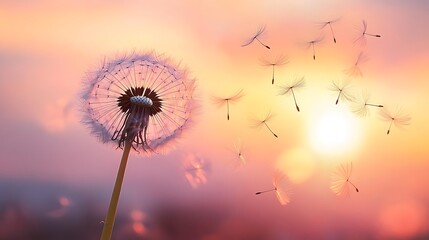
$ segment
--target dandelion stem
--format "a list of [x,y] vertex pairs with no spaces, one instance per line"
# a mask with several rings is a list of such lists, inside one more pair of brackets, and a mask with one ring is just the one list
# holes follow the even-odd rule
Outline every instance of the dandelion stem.
[[331,23],[328,23],[329,26],[332,34],[334,43],[336,43],[336,39],[334,33]]
[[336,100],[336,106],[338,104],[340,96],[342,92],[342,90],[340,90],[338,96]]
[[263,122],[264,124],[273,135],[277,138],[279,137],[272,131],[272,130],[265,121]]
[[366,106],[379,107],[380,108],[384,106],[382,105],[375,104],[365,103],[365,104]]
[[275,69],[274,71],[275,66],[273,63],[272,68],[272,84],[274,84],[274,73]]
[[381,37],[381,35],[377,34],[373,34],[365,33],[366,35],[374,37]]
[[264,193],[273,191],[277,191],[277,189],[275,188],[273,189],[262,191],[256,192],[255,195],[263,194]]
[[315,49],[314,42],[312,42],[313,56],[313,60],[317,59],[316,58],[315,53]]
[[122,185],[125,173],[126,166],[131,147],[132,146],[131,141],[133,140],[126,140],[120,164],[115,183],[111,198],[110,203],[106,217],[104,223],[102,234],[100,240],[110,240],[112,235],[113,227],[115,220],[116,212],[119,200]]
[[293,96],[294,102],[296,106],[297,111],[300,112],[300,110],[297,104],[296,98],[294,92],[292,88],[291,91]]
[[390,123],[387,133],[387,136],[390,132],[390,131],[392,124],[394,120],[393,119]]
[[229,114],[229,99],[226,99],[227,107],[227,119],[228,121],[230,117]]
[[356,192],[359,192],[358,188],[350,181],[347,179],[347,183],[348,182],[355,188]]
[[269,49],[271,48],[267,45],[266,45],[263,43],[256,37],[255,39],[262,45],[268,49]]

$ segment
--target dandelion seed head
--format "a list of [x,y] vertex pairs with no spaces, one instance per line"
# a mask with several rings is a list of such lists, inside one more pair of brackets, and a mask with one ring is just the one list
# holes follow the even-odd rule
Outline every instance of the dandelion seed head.
[[317,24],[321,27],[319,28],[322,29],[324,28],[328,25],[333,24],[339,21],[339,19],[340,21],[342,17],[337,17],[337,18],[329,20],[329,21],[318,22]]
[[131,105],[135,105],[145,107],[151,107],[153,105],[153,101],[149,98],[145,96],[131,96],[129,100],[131,104]]
[[237,167],[242,165],[246,165],[247,161],[246,157],[243,152],[241,141],[242,140],[238,139],[237,140],[234,144],[234,149],[233,153],[234,159],[233,157],[233,162],[236,166]]
[[263,115],[259,115],[261,116],[251,118],[251,127],[257,128],[261,127],[264,123],[266,123],[270,121],[274,115],[270,111]]
[[367,33],[367,22],[368,21],[364,20],[362,22],[362,27],[358,28],[359,30],[359,34],[357,38],[354,41],[355,45],[357,43],[361,45],[362,47],[365,46],[367,41],[366,36],[376,37],[378,38],[382,36],[378,34]]
[[104,60],[102,66],[86,75],[84,79],[85,88],[82,92],[81,97],[83,104],[83,122],[90,127],[92,133],[100,138],[103,143],[111,142],[122,148],[125,142],[130,140],[135,150],[146,152],[157,152],[167,148],[169,143],[180,135],[182,131],[191,123],[190,118],[195,105],[193,95],[195,81],[189,77],[186,69],[174,64],[169,60],[158,56],[151,52],[142,54],[136,53],[122,56],[110,61]]
[[324,36],[322,35],[318,36],[318,37],[308,41],[306,41],[305,46],[307,48],[313,47],[315,45],[322,44],[324,40]]
[[281,172],[280,170],[276,170],[274,174],[272,182],[274,187],[276,197],[281,205],[286,205],[291,202],[290,201],[290,192],[286,175]]
[[301,88],[305,86],[305,77],[295,77],[293,80],[288,82],[288,83],[281,85],[278,86],[279,92],[278,94],[281,95],[291,94],[292,90],[293,89],[297,90],[295,89]]
[[354,188],[356,192],[359,192],[358,188],[350,181],[351,174],[353,169],[352,162],[348,162],[338,166],[336,170],[332,175],[331,185],[330,188],[334,193],[335,195],[340,196],[349,196],[350,186],[350,185]]
[[334,80],[329,87],[329,90],[336,92],[337,96],[337,100],[342,99],[340,100],[351,102],[355,102],[356,100],[352,93],[351,81],[347,80]]
[[357,101],[352,102],[351,109],[352,112],[361,117],[366,117],[369,113],[369,108],[372,107],[383,107],[383,105],[371,103],[369,102],[370,96],[367,91],[362,91],[362,96],[363,97],[359,98],[354,99]]
[[259,60],[262,66],[282,66],[289,63],[289,60],[287,56],[283,55],[279,55],[272,59],[260,58]]
[[233,94],[226,97],[225,96],[221,97],[217,96],[212,96],[211,98],[212,102],[218,106],[219,107],[221,107],[225,105],[227,101],[230,103],[234,103],[240,100],[245,94],[243,91],[243,89],[240,89],[240,90]]
[[259,39],[263,34],[265,30],[265,26],[263,26],[258,29],[258,30],[254,35],[246,40],[241,46],[242,47],[248,46],[249,45],[255,41],[255,39],[262,45],[267,48],[270,49],[270,47],[262,43]]
[[397,106],[392,113],[389,109],[390,108],[385,107],[381,108],[378,113],[381,120],[391,123],[390,124],[388,131],[388,135],[392,124],[396,126],[398,128],[402,129],[406,126],[411,124],[411,118],[408,114],[404,113],[401,107]]

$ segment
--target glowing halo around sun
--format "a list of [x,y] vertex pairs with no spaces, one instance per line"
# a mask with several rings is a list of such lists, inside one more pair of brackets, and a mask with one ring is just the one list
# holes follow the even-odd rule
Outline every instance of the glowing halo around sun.
[[338,106],[320,108],[310,119],[310,123],[308,136],[311,145],[314,150],[320,153],[327,154],[338,154],[348,152],[354,150],[359,143],[361,128],[361,123],[358,118],[351,113],[348,109],[337,105]]

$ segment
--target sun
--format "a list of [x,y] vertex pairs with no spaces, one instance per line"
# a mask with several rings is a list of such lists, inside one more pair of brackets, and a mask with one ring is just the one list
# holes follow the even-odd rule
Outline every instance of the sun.
[[309,139],[312,147],[318,152],[326,154],[334,154],[347,152],[352,150],[357,146],[360,133],[360,121],[347,109],[340,106],[332,106],[334,107],[323,108],[316,112],[311,119],[309,129]]

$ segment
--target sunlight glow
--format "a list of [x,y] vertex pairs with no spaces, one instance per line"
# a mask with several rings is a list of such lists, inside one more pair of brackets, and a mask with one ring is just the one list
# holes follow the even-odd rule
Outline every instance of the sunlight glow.
[[295,148],[293,149],[289,149],[282,153],[277,160],[276,167],[285,174],[289,178],[291,182],[296,183],[302,183],[309,179],[313,174],[315,170],[315,163],[313,158],[311,154],[303,148]]
[[356,146],[360,131],[360,127],[359,120],[351,113],[347,109],[335,106],[330,108],[321,110],[311,118],[310,125],[309,137],[312,147],[318,152],[328,154],[342,153],[350,150]]

